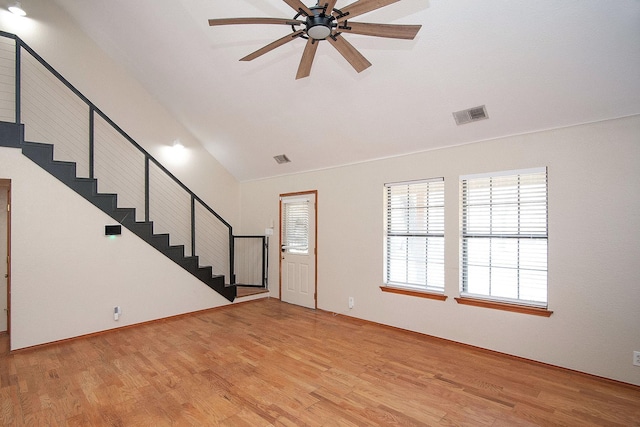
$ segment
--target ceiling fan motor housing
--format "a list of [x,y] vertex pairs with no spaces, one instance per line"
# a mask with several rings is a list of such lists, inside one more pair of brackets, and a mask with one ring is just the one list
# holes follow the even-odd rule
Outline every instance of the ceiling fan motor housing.
[[326,39],[331,34],[334,18],[331,13],[325,14],[323,7],[312,7],[311,9],[314,13],[313,15],[306,18],[306,34],[313,39],[320,40]]

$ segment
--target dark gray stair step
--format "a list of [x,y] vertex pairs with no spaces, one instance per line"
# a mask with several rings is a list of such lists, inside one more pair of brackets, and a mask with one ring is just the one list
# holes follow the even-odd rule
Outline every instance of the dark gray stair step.
[[53,161],[53,145],[35,142],[29,142],[25,141],[22,146],[22,150],[23,154],[41,166],[45,164],[49,163]]
[[76,165],[74,162],[62,161],[53,161],[53,146],[48,144],[29,142],[24,142],[22,150],[23,154],[46,170],[51,174],[69,186],[71,186],[73,181],[76,177]]
[[60,161],[54,161],[43,166],[47,171],[71,188],[72,184],[77,179],[76,172],[76,165],[74,162]]
[[150,243],[153,235],[153,221],[144,222],[140,222],[128,223],[126,220],[122,223],[131,231],[149,243]]
[[82,196],[88,200],[92,197],[97,193],[97,180],[88,178],[75,178],[69,186]]
[[197,270],[196,275],[200,280],[204,281],[211,280],[213,276],[213,270],[211,266],[208,266],[204,267],[199,267]]
[[166,249],[162,251],[171,259],[176,262],[181,263],[184,258],[184,249],[185,251],[184,245],[178,245],[174,246],[170,246]]
[[197,256],[192,256],[184,257],[183,255],[182,259],[181,259],[177,261],[179,265],[180,265],[185,269],[190,272],[194,275],[199,278],[196,273],[197,273],[199,261],[199,257]]
[[0,121],[0,146],[10,147],[17,148],[21,148],[24,137],[24,125],[10,122]]
[[169,247],[169,234],[153,234],[148,242],[157,249],[164,252],[164,250],[168,249]]
[[126,227],[135,223],[136,213],[136,208],[116,208],[113,212],[113,218]]
[[234,285],[225,285],[225,280],[223,275],[212,276],[212,279],[205,282],[209,287],[217,292],[230,301],[232,301],[236,298],[237,294],[237,287]]
[[96,194],[92,196],[90,200],[93,204],[104,212],[110,215],[117,207],[117,194],[101,193],[100,194]]
[[[228,285],[230,286],[225,286],[221,289],[213,288],[215,290],[227,299],[232,302],[234,301],[237,296],[237,289],[236,285]],[[224,284],[224,277],[221,277],[220,281]]]

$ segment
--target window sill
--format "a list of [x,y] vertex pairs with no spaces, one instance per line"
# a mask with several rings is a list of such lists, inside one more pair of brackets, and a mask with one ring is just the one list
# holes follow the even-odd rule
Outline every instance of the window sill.
[[380,286],[380,289],[384,292],[394,293],[404,295],[437,300],[445,301],[448,297],[442,294],[429,292],[425,291],[419,291],[401,288],[388,286]]
[[545,317],[550,317],[554,312],[544,308],[514,304],[503,302],[490,301],[486,300],[467,297],[456,297],[455,300],[460,304],[501,310]]

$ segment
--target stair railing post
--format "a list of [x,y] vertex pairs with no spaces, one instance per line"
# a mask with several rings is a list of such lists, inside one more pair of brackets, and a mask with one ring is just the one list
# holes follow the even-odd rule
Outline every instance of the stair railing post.
[[89,178],[94,180],[94,158],[95,154],[94,149],[94,143],[95,139],[94,134],[94,122],[95,108],[91,103],[89,106]]
[[268,289],[267,277],[268,269],[268,237],[263,235],[262,240],[262,286],[266,289]]
[[229,251],[230,263],[229,267],[230,283],[231,285],[236,284],[235,272],[234,261],[235,257],[234,256],[234,237],[231,225],[228,227],[229,233]]
[[21,44],[22,44],[21,40],[17,37],[13,40],[15,40],[15,123],[19,125],[21,122]]
[[195,198],[194,194],[191,194],[191,256],[195,256],[196,254],[196,237],[195,216]]
[[144,184],[145,190],[145,223],[150,221],[149,209],[150,205],[150,157],[145,152],[145,186]]

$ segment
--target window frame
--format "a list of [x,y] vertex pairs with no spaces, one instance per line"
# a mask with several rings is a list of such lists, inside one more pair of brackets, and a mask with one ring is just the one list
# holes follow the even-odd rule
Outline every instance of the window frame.
[[[545,167],[461,176],[459,177],[460,215],[460,297],[455,299],[458,303],[547,316],[553,313],[548,310],[548,206],[549,198],[548,171]],[[489,272],[489,293],[469,292],[469,259],[470,255],[469,242],[479,238],[488,239],[491,249],[494,241],[516,239],[518,249],[516,270],[518,298],[496,295],[492,295],[492,276]],[[480,214],[476,213],[474,218],[470,213],[471,207],[478,206],[469,202],[469,182],[474,181],[476,185],[481,180],[489,180],[489,202],[484,205],[488,206],[489,230],[485,236],[478,232],[483,226],[468,226],[471,219],[478,220]],[[534,271],[541,277],[540,271],[544,273],[544,300],[520,298],[521,285],[520,281],[521,271],[528,272]],[[528,199],[524,202],[520,197],[524,186],[523,179],[528,179],[544,173],[544,218],[540,216],[540,199],[530,203]],[[504,193],[497,193],[503,198],[501,203],[493,203],[494,189],[493,179],[502,183],[496,187],[498,191],[516,185],[517,203],[504,203]],[[530,244],[534,239],[544,243],[544,251],[532,253],[524,260],[520,259],[520,241]],[[494,233],[492,229],[494,218],[516,220],[517,232],[507,232],[508,227]],[[490,253],[488,264],[482,265],[476,261],[476,267],[484,267],[491,271],[500,269],[499,262],[494,263]],[[515,217],[506,215],[510,207],[517,206]],[[528,219],[527,227],[520,226],[524,218]],[[507,179],[515,179],[517,185],[512,182],[503,183]],[[544,255],[544,264],[541,263],[540,253]],[[537,262],[535,271],[530,265]],[[543,218],[544,228],[539,227]],[[541,246],[538,242],[531,247]],[[521,228],[529,231],[521,233]],[[527,269],[521,266],[529,264]],[[540,269],[539,265],[544,265],[544,269]],[[476,232],[470,232],[470,227]],[[536,190],[530,189],[531,194]],[[494,210],[499,213],[494,215]]]
[[[383,282],[382,291],[441,300],[445,300],[444,291],[444,262],[445,244],[444,221],[445,198],[444,177],[388,183],[384,183],[384,240],[383,247],[384,253]],[[398,274],[391,271],[393,261],[391,251],[392,240],[404,239],[407,245],[403,257],[394,260],[405,263],[404,274],[406,281],[397,280]],[[392,207],[391,192],[403,187],[407,190],[407,199],[404,207]],[[410,259],[409,239],[419,242],[424,238],[424,257]],[[409,279],[412,271],[411,262],[425,269],[417,275],[424,275],[424,282]],[[406,217],[400,220],[406,229],[402,232],[395,228],[399,217],[393,215],[392,210],[405,212]],[[410,209],[421,210],[417,221],[410,213]],[[438,284],[434,286],[431,278],[434,274],[441,276]],[[423,199],[421,204],[414,199],[415,205],[410,206],[412,196]],[[434,261],[430,261],[432,256],[439,257]],[[435,255],[428,255],[435,251]],[[412,228],[412,222],[416,228]],[[440,203],[436,205],[438,199]]]

